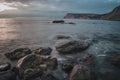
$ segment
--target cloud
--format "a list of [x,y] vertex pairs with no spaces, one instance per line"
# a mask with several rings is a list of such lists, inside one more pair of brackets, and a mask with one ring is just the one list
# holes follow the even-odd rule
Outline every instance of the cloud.
[[29,12],[27,13],[31,12],[38,13],[44,11],[60,11],[73,12],[78,13],[76,12],[85,13],[105,13],[111,11],[112,9],[120,4],[120,1],[118,0],[0,0],[2,2],[6,3],[7,6],[8,4],[8,6],[17,8],[22,11],[25,12]]

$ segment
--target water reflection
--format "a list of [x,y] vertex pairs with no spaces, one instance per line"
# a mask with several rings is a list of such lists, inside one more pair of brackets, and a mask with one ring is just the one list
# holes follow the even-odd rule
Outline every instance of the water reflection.
[[16,29],[13,25],[10,25],[14,23],[14,20],[12,19],[6,19],[8,20],[4,19],[1,19],[0,22],[0,41],[5,41],[10,39],[14,39],[16,36],[17,35],[13,33],[17,30]]
[[12,19],[0,19],[0,52],[3,52],[8,49],[7,48],[8,44],[10,46],[12,45],[8,43],[11,43],[12,40],[16,39],[17,35],[16,33],[17,29],[18,28],[14,25],[12,25],[16,22]]

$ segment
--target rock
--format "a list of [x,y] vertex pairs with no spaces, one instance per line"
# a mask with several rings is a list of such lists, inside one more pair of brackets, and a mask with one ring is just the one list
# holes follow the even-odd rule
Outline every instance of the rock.
[[86,64],[84,65],[93,66],[91,67],[95,66],[95,60],[93,55],[91,54],[86,54],[82,56],[75,58],[78,60],[75,60],[79,63]]
[[48,69],[56,69],[58,64],[58,63],[56,58],[52,58],[51,57],[43,59],[43,64],[46,64]]
[[69,61],[66,61],[62,62],[62,70],[67,73],[70,73],[74,66],[73,62]]
[[74,66],[74,67],[70,75],[70,79],[68,80],[96,80],[95,76],[91,70],[87,67],[83,65],[79,65],[81,64]]
[[77,23],[70,22],[67,24],[75,24]]
[[98,71],[100,79],[101,80],[120,80],[119,73],[120,72],[115,72],[117,71],[112,68],[107,68],[109,67],[105,68],[102,68],[98,70],[99,72]]
[[20,59],[17,64],[16,67],[18,70],[18,72],[19,76],[23,78],[24,76],[25,69],[26,70],[30,68],[31,69],[32,67],[33,71],[35,69],[39,69],[39,66],[42,62],[42,58],[40,56],[33,54],[29,54],[31,55],[28,55]]
[[42,80],[60,80],[58,79],[53,75],[51,74],[45,74],[42,78]]
[[60,42],[55,46],[57,51],[61,53],[69,53],[77,51],[82,51],[88,48],[89,47],[89,43],[88,43],[84,41],[70,40],[65,40]]
[[1,72],[0,73],[0,80],[16,80],[16,75],[13,71],[9,70]]
[[50,54],[52,51],[53,50],[49,47],[41,47],[35,50],[34,51],[35,54],[44,55],[50,55]]
[[55,20],[51,23],[65,23],[65,21],[63,20]]
[[40,73],[41,74],[48,69],[52,69],[56,68],[57,64],[57,59],[56,58],[52,58],[48,56],[44,56],[35,54],[30,54],[20,59],[17,64],[16,67],[18,69],[18,73],[21,78],[26,78],[27,75],[27,79],[32,77],[32,75],[34,79],[34,77],[38,77],[41,76],[37,74]]
[[11,64],[9,63],[0,63],[0,72],[9,70],[11,68]]
[[116,53],[115,54],[111,54],[107,55],[108,60],[111,64],[115,66],[120,67],[120,54]]
[[55,39],[59,40],[60,39],[70,39],[71,37],[71,36],[60,34],[59,34],[55,36]]
[[38,69],[26,69],[24,72],[24,80],[32,80],[33,79],[34,80],[34,78],[39,77],[41,74],[42,76],[42,71]]
[[21,58],[25,56],[26,55],[30,54],[31,52],[32,51],[28,48],[17,48],[19,49],[15,49],[14,51],[6,53],[5,56],[10,59],[12,60],[16,60]]

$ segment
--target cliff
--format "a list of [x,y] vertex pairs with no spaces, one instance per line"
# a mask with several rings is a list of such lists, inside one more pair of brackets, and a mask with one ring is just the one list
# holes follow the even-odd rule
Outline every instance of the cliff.
[[108,20],[113,20],[120,21],[120,6],[119,6],[115,8],[114,7],[113,11],[110,12],[105,14],[88,14],[74,13],[69,13],[63,18],[72,19],[95,19]]

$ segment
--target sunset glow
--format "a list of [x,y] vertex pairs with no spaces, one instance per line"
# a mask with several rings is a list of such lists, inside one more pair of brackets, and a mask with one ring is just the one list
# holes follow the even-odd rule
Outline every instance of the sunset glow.
[[17,9],[18,8],[14,8],[9,6],[2,3],[0,3],[0,11],[11,10]]

